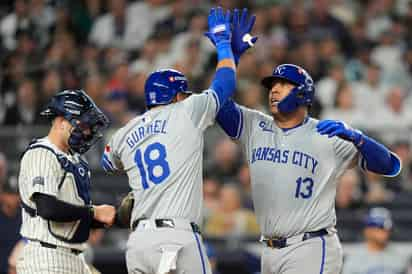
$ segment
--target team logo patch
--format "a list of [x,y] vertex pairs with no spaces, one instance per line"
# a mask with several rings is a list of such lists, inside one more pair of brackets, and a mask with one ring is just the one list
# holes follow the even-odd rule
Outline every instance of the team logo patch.
[[40,176],[35,176],[37,177],[33,178],[32,182],[33,186],[38,185],[44,186],[44,177]]
[[105,148],[105,152],[109,152],[108,153],[112,150],[111,149],[109,145],[106,145]]
[[273,132],[272,126],[267,124],[265,121],[260,121],[259,124],[259,126],[263,131],[268,132]]
[[78,170],[79,174],[83,177],[85,176],[86,172],[84,168],[83,167],[79,167]]

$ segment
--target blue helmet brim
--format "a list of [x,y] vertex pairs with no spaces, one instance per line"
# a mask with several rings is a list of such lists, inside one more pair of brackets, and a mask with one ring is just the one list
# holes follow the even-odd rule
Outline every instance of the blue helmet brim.
[[279,76],[275,76],[271,75],[271,76],[264,77],[261,81],[261,85],[270,90],[272,88],[273,84],[274,81],[277,80],[281,79],[291,83],[295,85],[298,85],[298,83],[296,83],[285,77]]

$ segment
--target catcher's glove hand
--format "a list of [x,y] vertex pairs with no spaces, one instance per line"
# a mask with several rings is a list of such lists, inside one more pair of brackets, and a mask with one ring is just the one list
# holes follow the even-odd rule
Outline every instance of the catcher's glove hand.
[[120,205],[117,209],[116,214],[116,223],[119,227],[126,228],[130,228],[131,216],[134,204],[134,197],[133,192],[129,192],[122,200]]

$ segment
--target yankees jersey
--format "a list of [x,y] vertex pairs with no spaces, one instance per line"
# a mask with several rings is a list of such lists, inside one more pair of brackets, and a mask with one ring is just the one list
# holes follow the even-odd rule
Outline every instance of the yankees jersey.
[[134,193],[135,201],[132,220],[143,217],[150,218],[164,218],[169,217],[182,218],[200,224],[203,199],[202,190],[202,169],[204,140],[203,135],[204,130],[214,122],[219,103],[216,93],[210,89],[200,94],[192,95],[182,101],[152,109],[132,120],[113,135],[105,150],[102,161],[102,166],[106,171],[111,172],[121,169],[127,173],[129,180],[129,184]]
[[277,127],[272,117],[259,112],[239,106],[239,110],[241,114],[239,126],[238,137],[243,146],[249,164],[252,187],[252,196],[258,221],[263,235],[269,237],[287,237],[306,232],[332,227],[336,224],[335,201],[337,179],[349,165],[357,154],[357,150],[353,144],[337,137],[331,138],[319,134],[316,129],[318,120],[307,117],[302,125],[285,131]]
[[[60,155],[64,160],[67,166],[72,164],[78,166],[79,176],[84,177],[85,184],[89,184],[90,174],[87,166],[84,165],[84,160],[80,158],[80,154],[66,154],[60,150],[45,137],[31,144],[21,159],[19,178],[19,190],[21,199],[24,204],[35,210],[36,206],[32,199],[34,193],[41,193],[53,196],[62,201],[72,204],[81,206],[90,203],[89,189],[88,185],[82,185],[75,179],[74,174],[63,169],[62,164],[56,155]],[[66,222],[57,222],[49,221],[37,215],[33,217],[24,209],[22,211],[22,221],[21,232],[22,236],[28,239],[42,241],[60,246],[74,248],[80,250],[84,250],[87,246],[83,243],[71,243],[66,241],[66,239],[72,239],[79,231],[80,221]]]

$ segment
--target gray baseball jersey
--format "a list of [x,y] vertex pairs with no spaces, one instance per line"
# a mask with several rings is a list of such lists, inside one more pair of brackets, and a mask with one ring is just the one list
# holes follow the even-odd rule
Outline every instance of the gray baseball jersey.
[[390,245],[380,252],[369,252],[364,244],[363,246],[349,254],[346,257],[343,268],[343,274],[401,274],[406,269],[408,260],[408,254],[404,254],[392,247]]
[[173,217],[186,219],[199,224],[201,220],[202,204],[202,185],[203,133],[205,129],[213,123],[216,115],[218,101],[214,90],[209,90],[200,94],[194,95],[180,102],[152,109],[132,120],[114,134],[106,147],[103,162],[106,170],[113,170],[122,169],[128,174],[129,184],[135,195],[135,203],[132,215],[132,220],[142,217],[151,218],[158,218]]
[[247,159],[249,163],[253,190],[252,196],[257,217],[263,235],[269,237],[288,237],[310,231],[333,227],[336,222],[335,206],[336,180],[349,165],[357,153],[357,150],[353,144],[336,137],[332,138],[320,135],[316,130],[317,119],[307,118],[302,125],[285,131],[277,127],[272,117],[250,109],[240,107],[243,120],[240,124],[238,136],[244,148]]

